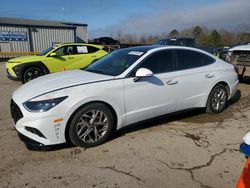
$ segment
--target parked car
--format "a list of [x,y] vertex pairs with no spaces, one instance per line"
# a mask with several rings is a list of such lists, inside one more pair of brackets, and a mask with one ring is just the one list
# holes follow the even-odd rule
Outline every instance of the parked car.
[[226,59],[228,62],[234,65],[238,68],[238,74],[240,79],[244,78],[244,76],[250,76],[250,45],[240,45],[242,46],[237,46],[229,49],[227,54]]
[[221,48],[218,48],[217,51],[217,56],[221,59],[225,61],[226,61],[226,57],[229,49],[229,47],[225,47]]
[[163,45],[168,45],[183,46],[193,47],[197,47],[196,42],[194,38],[170,38],[168,39],[163,39],[156,42],[156,44]]
[[121,49],[113,52],[91,64],[86,69],[63,72],[44,76],[34,80],[22,86],[13,93],[10,107],[16,130],[30,140],[37,144],[44,145],[49,145],[58,144],[70,141],[77,146],[86,147],[96,146],[106,141],[114,131],[134,123],[161,115],[183,110],[195,108],[205,108],[208,113],[220,113],[226,108],[227,102],[236,92],[238,84],[238,78],[234,66],[221,60],[206,52],[194,48],[170,46],[152,46],[143,46]]
[[15,80],[20,80],[24,83],[43,75],[50,73],[59,72],[59,71],[77,69],[82,68],[87,66],[91,63],[102,57],[108,53],[103,46],[99,45],[95,45],[78,43],[66,43],[68,44],[57,45],[49,48],[45,50],[38,55],[20,57],[11,59],[6,64],[7,74],[8,78]]
[[97,38],[93,40],[94,44],[107,45],[120,45],[120,42],[119,41],[114,39],[110,37],[99,37],[101,38]]

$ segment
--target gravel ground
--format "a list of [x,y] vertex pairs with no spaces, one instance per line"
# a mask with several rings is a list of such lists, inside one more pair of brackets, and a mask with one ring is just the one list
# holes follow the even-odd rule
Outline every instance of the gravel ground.
[[0,63],[0,96],[1,100],[0,109],[0,187],[126,187],[165,187],[177,188],[180,187],[207,187],[230,188],[235,186],[245,162],[245,158],[238,150],[239,146],[245,133],[249,130],[250,114],[250,81],[246,80],[245,83],[240,84],[238,95],[228,108],[223,113],[214,115],[206,114],[201,111],[195,111],[188,113],[159,118],[158,119],[142,123],[135,127],[130,127],[118,132],[110,141],[100,146],[89,149],[85,149],[66,145],[59,148],[54,148],[50,151],[36,151],[28,150],[22,142],[18,139],[9,110],[9,102],[13,91],[21,85],[19,82],[12,81],[7,79],[4,63]]

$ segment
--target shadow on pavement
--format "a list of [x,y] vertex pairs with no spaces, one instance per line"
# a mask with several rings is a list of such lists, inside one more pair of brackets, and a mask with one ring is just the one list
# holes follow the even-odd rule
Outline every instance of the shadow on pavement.
[[248,76],[246,76],[240,80],[240,83],[244,84],[248,84],[249,86],[250,82],[250,77]]

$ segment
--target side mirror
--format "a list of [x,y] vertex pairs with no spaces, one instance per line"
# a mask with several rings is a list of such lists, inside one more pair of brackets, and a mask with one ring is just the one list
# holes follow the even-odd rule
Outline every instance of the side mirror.
[[54,52],[53,52],[49,54],[49,57],[54,57],[58,55]]
[[141,68],[137,70],[135,76],[136,76],[134,80],[134,81],[138,81],[140,78],[145,77],[149,77],[153,76],[153,72],[150,70],[145,68]]

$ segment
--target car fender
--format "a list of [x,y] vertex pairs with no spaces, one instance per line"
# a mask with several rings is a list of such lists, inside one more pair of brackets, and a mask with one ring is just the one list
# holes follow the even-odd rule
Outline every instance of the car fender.
[[[226,84],[229,88],[229,93],[231,90],[229,85],[231,85],[226,81],[224,80],[226,79],[220,78],[217,79],[212,83],[208,89],[208,93],[207,91],[208,95],[204,98],[203,105],[203,107],[206,107],[208,98],[212,90],[217,84],[222,83]],[[230,96],[230,93],[229,94]]]
[[49,69],[47,67],[44,63],[40,61],[35,61],[37,62],[32,62],[22,63],[12,68],[15,70],[18,70],[18,72],[15,71],[15,72],[19,78],[20,77],[21,77],[23,73],[23,71],[27,69],[28,68],[33,67],[37,67],[41,68],[44,72],[46,74],[50,73]]
[[[66,127],[67,127],[71,117],[79,108],[90,103],[97,102],[103,103],[107,104],[112,107],[112,108],[116,114],[117,122],[116,126],[116,130],[120,129],[126,122],[125,113],[123,112],[122,111],[118,104],[116,104],[107,96],[93,96],[95,97],[91,97],[85,98],[79,101],[76,101],[76,102],[70,109],[64,117],[64,122],[62,125],[61,130],[62,136],[65,136]],[[101,101],[100,99],[101,97]]]

